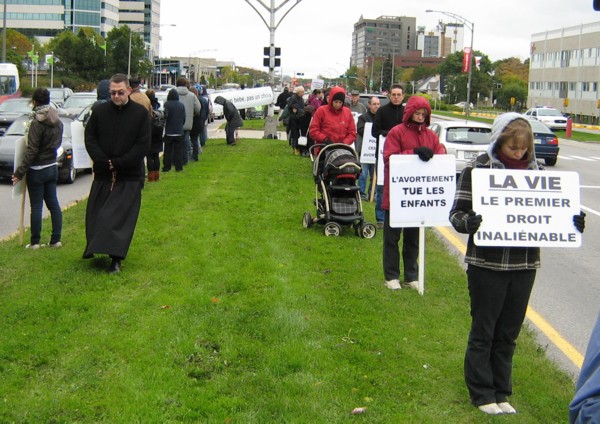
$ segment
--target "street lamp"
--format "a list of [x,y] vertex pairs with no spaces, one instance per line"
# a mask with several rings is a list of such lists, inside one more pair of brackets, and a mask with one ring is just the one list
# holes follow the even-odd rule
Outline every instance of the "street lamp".
[[144,26],[136,30],[131,30],[131,28],[129,28],[129,38],[128,61],[128,66],[127,75],[129,79],[131,76],[131,62],[132,40],[132,35],[134,32],[137,33],[142,32],[147,27],[154,28],[164,26],[171,26],[175,28],[176,24],[156,24],[155,23],[148,25],[144,25]]
[[472,77],[472,62],[473,48],[474,26],[474,22],[469,21],[463,17],[459,15],[449,12],[429,9],[425,11],[428,13],[433,12],[440,13],[458,20],[469,29],[470,29],[471,33],[470,47],[468,80],[467,85],[467,96],[465,108],[467,119],[470,115],[470,97]]

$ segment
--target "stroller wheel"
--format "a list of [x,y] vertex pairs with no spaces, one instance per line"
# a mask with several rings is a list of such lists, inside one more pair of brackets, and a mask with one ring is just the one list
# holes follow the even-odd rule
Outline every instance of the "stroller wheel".
[[313,223],[311,215],[309,212],[305,212],[304,214],[302,223],[304,228],[309,228],[311,227]]
[[340,225],[336,222],[328,222],[324,227],[324,235],[327,236],[340,236],[342,232],[342,229]]
[[360,226],[359,230],[360,232],[360,236],[363,238],[370,239],[374,237],[375,237],[377,229],[376,228],[374,224],[370,223],[365,223]]

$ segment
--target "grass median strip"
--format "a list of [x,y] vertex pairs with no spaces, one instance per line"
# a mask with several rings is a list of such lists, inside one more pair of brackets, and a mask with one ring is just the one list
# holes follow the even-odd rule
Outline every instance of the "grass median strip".
[[[83,260],[85,202],[64,212],[63,249],[26,251],[13,239],[0,244],[0,422],[147,422],[332,423],[349,421],[437,423],[495,422],[470,405],[463,381],[462,364],[469,324],[467,293],[463,268],[431,231],[426,233],[426,293],[422,298],[413,290],[390,291],[384,287],[381,266],[381,234],[369,241],[358,237],[347,227],[341,237],[324,237],[320,225],[306,230],[300,225],[304,210],[313,213],[314,186],[309,159],[291,155],[286,140],[243,140],[233,149],[222,140],[209,140],[200,162],[189,164],[182,173],[163,173],[160,182],[145,184],[141,215],[131,249],[121,274],[112,277],[105,272],[108,259]],[[572,378],[556,369],[526,331],[518,346],[515,362],[513,405],[518,408],[518,423],[563,422],[573,391]],[[373,221],[373,204],[364,204],[369,221]],[[367,407],[359,417],[350,414],[356,407]]]

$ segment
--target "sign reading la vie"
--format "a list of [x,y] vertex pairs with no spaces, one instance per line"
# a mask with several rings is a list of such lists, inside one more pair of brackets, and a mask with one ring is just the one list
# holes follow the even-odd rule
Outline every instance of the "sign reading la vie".
[[455,155],[436,155],[427,162],[421,161],[417,155],[390,155],[389,163],[390,227],[412,227],[449,226],[449,212],[453,203],[456,186],[456,174]]
[[494,169],[479,169],[472,170],[472,196],[473,210],[483,216],[483,222],[474,237],[474,244],[481,246],[547,247],[579,247],[581,243],[581,235],[573,225],[573,216],[580,213],[580,201],[579,174],[574,172]]

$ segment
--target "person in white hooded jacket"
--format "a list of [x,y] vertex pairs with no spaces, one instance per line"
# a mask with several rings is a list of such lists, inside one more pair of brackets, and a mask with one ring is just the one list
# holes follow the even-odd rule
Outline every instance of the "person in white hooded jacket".
[[[494,119],[490,145],[487,152],[481,155],[463,170],[458,181],[454,203],[450,213],[450,221],[456,231],[469,235],[465,260],[468,265],[467,276],[472,322],[464,362],[465,381],[469,391],[472,404],[485,413],[495,415],[516,413],[515,408],[507,401],[512,392],[512,361],[517,339],[523,323],[536,274],[536,269],[540,267],[540,249],[536,247],[488,247],[474,245],[474,236],[484,218],[472,209],[472,169],[477,168],[510,169],[517,173],[523,170],[541,170],[535,158],[533,133],[530,124],[522,115],[515,113],[505,113]],[[573,223],[578,232],[583,232],[585,225],[585,213],[573,216]]]

